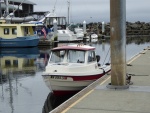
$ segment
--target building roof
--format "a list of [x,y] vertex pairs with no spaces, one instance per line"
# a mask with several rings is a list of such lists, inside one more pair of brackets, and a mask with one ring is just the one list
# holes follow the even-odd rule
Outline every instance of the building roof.
[[19,5],[22,3],[23,4],[37,5],[35,4],[37,3],[34,3],[28,0],[8,0],[10,4]]

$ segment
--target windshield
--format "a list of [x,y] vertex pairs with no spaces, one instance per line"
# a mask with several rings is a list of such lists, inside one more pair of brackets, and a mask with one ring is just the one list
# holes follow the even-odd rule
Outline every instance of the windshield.
[[60,50],[62,51],[54,51],[51,53],[51,57],[50,62],[56,63],[61,62],[65,61],[64,60],[65,50]]
[[85,51],[75,50],[59,50],[57,51],[52,51],[51,56],[50,62],[57,63],[63,62],[74,63],[84,63],[85,61]]
[[68,62],[73,63],[84,63],[85,61],[85,56],[84,58],[85,54],[85,51],[73,50],[69,50],[68,53]]

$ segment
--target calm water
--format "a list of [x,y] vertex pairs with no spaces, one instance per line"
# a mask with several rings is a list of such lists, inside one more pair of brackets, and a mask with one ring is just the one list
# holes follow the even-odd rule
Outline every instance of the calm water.
[[[0,113],[46,113],[51,110],[58,106],[61,103],[73,95],[67,95],[64,97],[57,97],[51,93],[50,89],[48,89],[43,80],[42,76],[41,76],[46,64],[49,57],[50,49],[51,48],[45,48],[41,49],[34,47],[36,48],[32,48],[14,49],[15,48],[0,49]],[[126,52],[126,56],[127,60],[131,58],[133,56],[141,51],[148,46],[150,46],[150,37],[145,38],[135,37],[133,38],[128,38],[127,41]],[[110,62],[110,46],[109,41],[106,40],[105,42],[99,42],[91,45],[96,47],[96,53],[100,55],[101,57],[100,63],[103,64],[109,62]]]

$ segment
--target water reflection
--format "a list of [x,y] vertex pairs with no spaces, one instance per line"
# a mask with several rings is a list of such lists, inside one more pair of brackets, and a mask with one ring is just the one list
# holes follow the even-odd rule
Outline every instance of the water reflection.
[[[2,92],[1,97],[3,102],[4,100],[6,95],[4,95],[4,92],[9,92],[8,96],[9,104],[9,105],[11,109],[11,113],[14,113],[14,109],[13,102],[14,102],[13,95],[13,90],[17,96],[18,94],[18,87],[17,82],[18,78],[29,76],[31,76],[31,74],[35,74],[36,70],[36,66],[34,65],[34,61],[39,55],[39,53],[38,48],[5,48],[1,48],[0,51],[0,84],[2,84]],[[13,84],[12,86],[13,79],[15,82],[15,87]],[[5,82],[7,85],[8,86],[4,85]],[[4,88],[5,86],[5,90]]]
[[[56,96],[51,93],[49,89],[45,84],[41,75],[46,66],[48,62],[50,50],[50,48],[40,48],[34,47],[36,48],[0,48],[0,113],[39,113],[44,112],[42,113],[47,113],[59,105],[64,101],[71,97],[73,95]],[[150,46],[150,37],[130,37],[132,38],[127,37],[126,53],[127,59],[127,60],[131,57],[138,53],[145,48],[145,47]],[[110,52],[110,48],[109,39],[105,39],[107,40],[100,41],[96,43],[90,43],[93,44],[91,45],[96,47],[96,53],[100,55],[101,56],[101,60],[100,61],[102,65],[105,59],[106,62],[110,62],[110,58],[109,54]],[[65,44],[60,44],[63,45]]]
[[1,74],[3,75],[4,81],[6,80],[4,75],[6,75],[8,68],[13,74],[28,73],[35,73],[36,69],[35,65],[34,64],[35,59],[40,55],[38,48],[2,48],[0,51],[1,55],[0,53],[0,60]]
[[[0,112],[13,113],[19,113],[19,110],[21,113],[25,112],[17,105],[20,104],[24,104],[22,103],[26,101],[22,98],[29,98],[33,96],[34,92],[34,90],[31,90],[33,86],[28,86],[29,81],[28,78],[32,80],[30,77],[34,77],[36,74],[40,69],[38,65],[43,65],[42,69],[43,67],[44,69],[46,65],[48,60],[48,54],[50,53],[44,53],[43,51],[41,54],[39,48],[35,47],[33,48],[0,48],[0,89],[1,87],[0,96]],[[39,62],[43,60],[44,62],[37,64],[37,58]],[[43,53],[44,55],[46,54],[43,59]],[[22,109],[25,109],[25,106],[23,106],[24,108]],[[4,105],[9,105],[9,107],[7,106]],[[35,83],[38,81],[34,81]],[[41,81],[43,80],[41,79],[40,79]],[[27,102],[30,103],[32,102]]]
[[45,101],[42,111],[42,113],[49,113],[49,112],[57,107],[65,101],[67,100],[75,94],[70,94],[59,96],[61,95],[58,96],[57,94],[57,96],[50,92],[48,95],[46,100]]
[[141,37],[139,36],[140,37],[135,36],[137,37],[134,36],[132,37],[127,37],[127,42],[126,40],[127,45],[133,43],[138,44],[136,45],[146,44],[144,43],[149,43],[150,41],[150,36]]
[[36,59],[35,64],[36,64],[39,71],[44,71],[46,66],[47,66],[48,60],[49,60],[50,48],[43,48],[40,50],[40,54],[38,58]]

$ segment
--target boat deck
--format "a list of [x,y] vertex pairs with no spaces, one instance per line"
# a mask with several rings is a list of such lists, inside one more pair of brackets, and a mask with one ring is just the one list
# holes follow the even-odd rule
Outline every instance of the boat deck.
[[149,98],[150,100],[150,47],[148,47],[142,51],[138,54],[136,55],[127,62],[127,73],[131,75],[131,80],[134,84],[130,85],[128,89],[110,89],[106,87],[111,81],[111,75],[106,75],[101,78],[86,88],[81,91],[52,111],[50,112],[55,113],[83,113],[149,113],[150,111],[150,106],[149,108],[150,103]]

